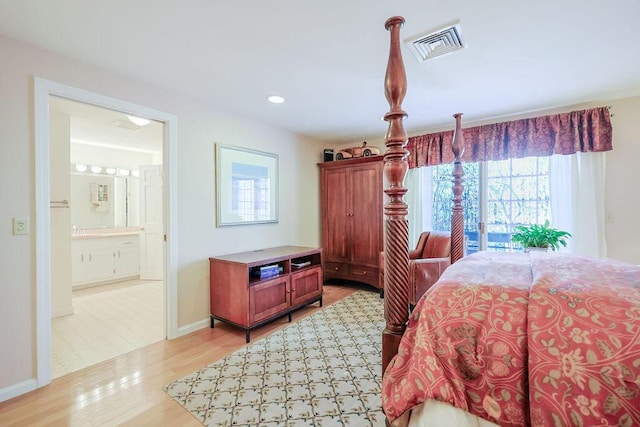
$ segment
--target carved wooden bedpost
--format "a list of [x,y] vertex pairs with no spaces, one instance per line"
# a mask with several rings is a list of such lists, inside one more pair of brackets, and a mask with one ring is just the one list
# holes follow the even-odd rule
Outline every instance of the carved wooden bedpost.
[[407,218],[408,208],[402,197],[408,190],[402,186],[408,169],[406,144],[407,136],[402,122],[407,116],[401,105],[406,92],[406,76],[402,58],[399,37],[400,29],[404,24],[404,18],[397,16],[386,20],[385,27],[390,33],[390,48],[385,80],[385,95],[391,109],[383,117],[389,123],[385,141],[387,150],[384,156],[384,173],[389,186],[384,190],[389,199],[384,208],[385,218],[384,263],[384,282],[385,298],[384,305],[386,324],[382,339],[382,366],[383,374],[392,358],[397,352],[402,335],[405,329],[409,311],[408,270],[408,223]]
[[463,177],[464,173],[461,161],[461,157],[464,151],[464,139],[461,127],[461,121],[462,113],[456,113],[453,117],[455,118],[456,124],[452,148],[455,158],[452,175],[453,189],[453,202],[451,222],[451,264],[464,257],[464,221],[462,201],[463,185]]

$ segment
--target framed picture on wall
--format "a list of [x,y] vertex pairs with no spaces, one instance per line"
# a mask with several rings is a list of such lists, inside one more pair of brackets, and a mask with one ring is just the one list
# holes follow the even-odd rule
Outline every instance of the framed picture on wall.
[[217,227],[225,226],[266,223],[278,223],[278,155],[274,154],[232,146],[216,144],[216,175]]

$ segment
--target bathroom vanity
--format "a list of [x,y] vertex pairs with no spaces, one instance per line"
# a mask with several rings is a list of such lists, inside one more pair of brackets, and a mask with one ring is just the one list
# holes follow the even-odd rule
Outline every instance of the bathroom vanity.
[[109,282],[138,278],[140,270],[140,247],[139,240],[140,232],[138,227],[116,229],[101,229],[85,230],[80,234],[72,235],[72,287],[76,288]]

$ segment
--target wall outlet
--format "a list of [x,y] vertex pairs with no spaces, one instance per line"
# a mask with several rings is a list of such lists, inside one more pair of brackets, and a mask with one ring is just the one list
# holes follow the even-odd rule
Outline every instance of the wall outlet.
[[29,220],[28,216],[23,218],[13,218],[13,234],[16,235],[27,235],[30,233],[29,226]]

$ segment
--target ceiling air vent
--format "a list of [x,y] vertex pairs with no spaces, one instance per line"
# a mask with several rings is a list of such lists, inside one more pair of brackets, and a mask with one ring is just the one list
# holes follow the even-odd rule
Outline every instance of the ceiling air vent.
[[109,126],[113,126],[122,128],[130,130],[138,130],[142,127],[135,124],[128,120],[124,119],[117,119],[109,124]]
[[404,41],[412,47],[411,50],[419,61],[423,62],[429,59],[450,53],[465,47],[464,43],[461,36],[461,31],[459,24],[454,24],[431,32],[425,35],[421,35]]

